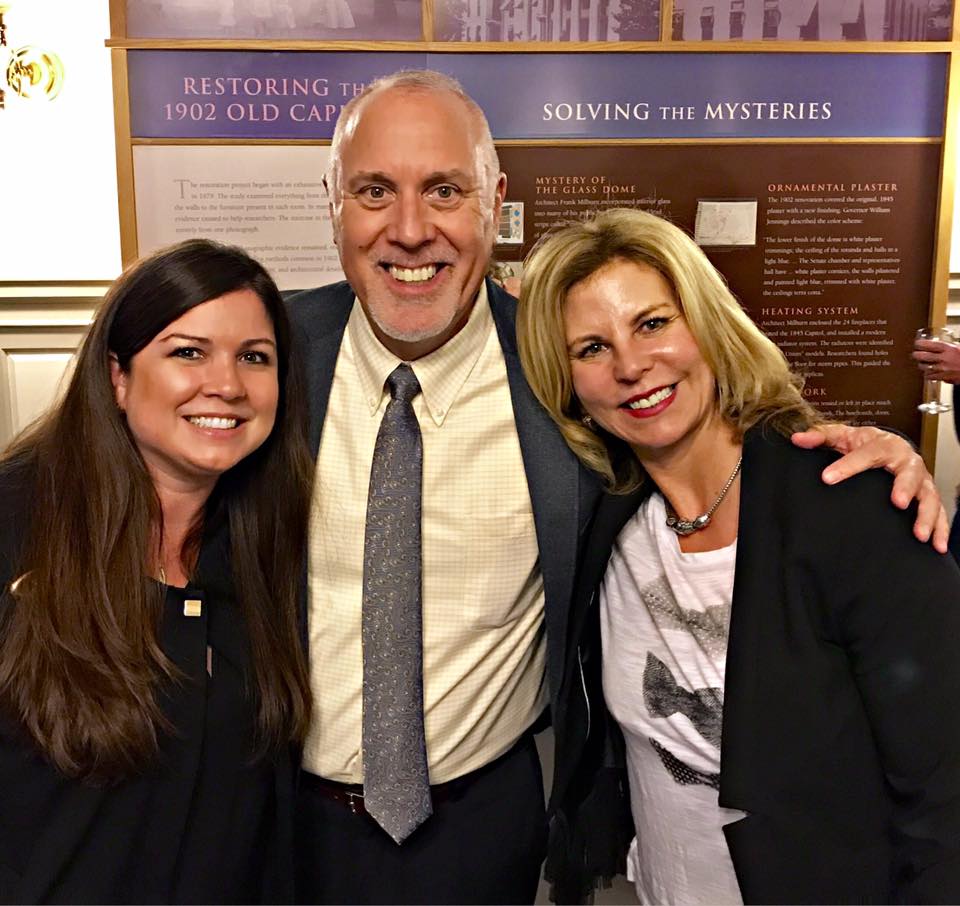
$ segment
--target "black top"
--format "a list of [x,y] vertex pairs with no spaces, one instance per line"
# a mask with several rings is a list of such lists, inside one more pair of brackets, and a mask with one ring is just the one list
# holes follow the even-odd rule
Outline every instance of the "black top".
[[[293,893],[289,858],[292,768],[288,758],[253,759],[254,708],[249,645],[238,608],[230,591],[226,529],[208,535],[202,548],[197,584],[184,589],[167,588],[159,640],[165,653],[182,674],[182,680],[162,685],[162,708],[174,731],[161,737],[160,752],[138,775],[113,786],[98,787],[67,778],[43,760],[14,723],[0,720],[0,902],[195,903],[291,901]],[[10,476],[0,472],[0,502],[7,531],[0,530],[0,607],[14,606],[6,588],[16,575],[10,543],[15,537],[10,524],[23,526],[22,511],[15,506],[22,489],[10,487]],[[200,616],[185,616],[186,601],[201,601]]]

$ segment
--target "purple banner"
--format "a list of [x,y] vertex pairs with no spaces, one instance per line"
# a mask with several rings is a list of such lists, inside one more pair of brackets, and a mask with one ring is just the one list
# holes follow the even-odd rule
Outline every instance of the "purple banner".
[[586,138],[698,138],[941,137],[947,62],[946,54],[646,53],[441,54],[368,52],[267,52],[134,50],[128,53],[132,135],[141,138],[238,138],[329,139],[342,106],[375,77],[403,68],[433,68],[456,76],[486,112],[495,139]]

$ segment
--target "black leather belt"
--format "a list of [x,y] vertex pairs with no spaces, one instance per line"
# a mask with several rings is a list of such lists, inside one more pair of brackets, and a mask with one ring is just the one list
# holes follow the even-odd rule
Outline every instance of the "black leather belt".
[[[306,772],[301,772],[301,782],[305,788],[328,799],[343,804],[355,815],[367,815],[365,804],[362,784],[347,784],[326,779]],[[432,785],[430,789],[432,802],[435,807],[456,797],[470,782],[478,772],[471,773],[442,784]]]
[[[534,745],[532,730],[527,730],[509,750],[491,762],[474,771],[446,782],[430,786],[431,798],[434,807],[459,797],[470,784],[485,774],[497,768],[500,764],[523,748]],[[367,815],[362,784],[350,784],[333,781],[305,771],[300,772],[300,783],[308,790],[333,801],[343,804],[355,815]]]

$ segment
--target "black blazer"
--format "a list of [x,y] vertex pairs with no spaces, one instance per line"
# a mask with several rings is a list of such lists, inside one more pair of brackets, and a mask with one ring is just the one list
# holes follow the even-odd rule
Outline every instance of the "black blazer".
[[[779,435],[754,428],[745,439],[734,590],[728,647],[721,755],[719,805],[745,811],[748,816],[723,828],[746,903],[959,902],[960,896],[960,574],[955,563],[912,538],[912,515],[889,504],[890,477],[876,470],[829,488],[819,479],[832,454],[799,450]],[[598,511],[577,585],[561,695],[557,715],[556,822],[572,821],[589,798],[603,758],[611,753],[603,735],[618,739],[601,702],[597,593],[613,541],[645,497],[643,489],[633,495],[605,498]]]
[[[547,674],[554,699],[560,684],[568,616],[580,535],[590,518],[600,494],[599,482],[573,456],[549,416],[537,401],[524,378],[517,353],[515,324],[516,300],[488,279],[487,294],[505,361],[517,429],[533,511],[545,589],[545,621],[547,636]],[[310,444],[315,457],[319,447],[337,356],[354,300],[353,289],[345,282],[292,295],[288,300],[291,316],[299,331],[304,348],[302,354],[307,367],[310,414]],[[305,611],[301,623],[306,626]]]

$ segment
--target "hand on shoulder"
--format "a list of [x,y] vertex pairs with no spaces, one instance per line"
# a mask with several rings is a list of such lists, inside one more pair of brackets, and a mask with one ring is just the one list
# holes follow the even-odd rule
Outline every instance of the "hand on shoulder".
[[808,449],[825,446],[844,454],[824,469],[822,477],[826,484],[837,484],[852,476],[873,468],[883,468],[895,477],[890,499],[897,508],[906,509],[915,498],[919,505],[913,531],[916,538],[924,542],[931,541],[935,549],[941,553],[946,553],[949,528],[947,517],[935,484],[920,455],[903,436],[871,426],[856,427],[840,424],[821,424],[807,431],[795,433],[791,439],[796,446]]

